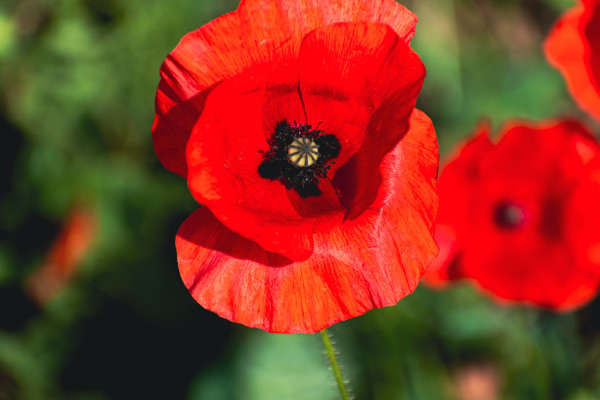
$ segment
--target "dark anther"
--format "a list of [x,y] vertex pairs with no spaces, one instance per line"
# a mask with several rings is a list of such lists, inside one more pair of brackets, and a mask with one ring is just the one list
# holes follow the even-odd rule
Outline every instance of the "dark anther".
[[272,137],[268,139],[269,149],[263,153],[263,161],[258,167],[258,172],[261,177],[273,180],[278,180],[288,189],[295,189],[301,197],[317,196],[321,194],[321,190],[317,187],[321,180],[326,177],[328,171],[333,163],[332,159],[338,156],[341,149],[340,143],[335,136],[318,129],[312,129],[311,125],[300,125],[292,126],[286,121],[280,121],[276,126]]
[[525,219],[525,213],[523,209],[519,206],[509,202],[501,202],[495,207],[494,212],[494,221],[497,226],[502,229],[507,230],[515,230],[519,228],[524,225]]

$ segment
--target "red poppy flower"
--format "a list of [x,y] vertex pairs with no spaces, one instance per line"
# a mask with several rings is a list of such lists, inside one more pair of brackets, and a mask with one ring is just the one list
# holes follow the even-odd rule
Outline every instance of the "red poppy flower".
[[549,62],[561,71],[565,78],[571,94],[581,107],[600,121],[600,0],[582,0],[577,6],[567,11],[554,27],[545,43],[545,52]]
[[514,123],[506,127],[498,144],[493,144],[488,137],[489,126],[482,123],[473,139],[459,149],[441,173],[439,186],[440,208],[436,224],[436,238],[440,247],[440,254],[432,264],[425,280],[435,286],[442,286],[451,279],[468,278],[499,299],[514,300],[561,310],[568,310],[587,302],[596,294],[600,281],[600,168],[600,147],[584,127],[573,121],[550,121],[531,125]]
[[176,239],[179,268],[185,284],[199,304],[233,321],[274,332],[316,332],[336,322],[362,314],[372,308],[391,305],[414,290],[428,262],[438,251],[431,233],[437,202],[436,184],[437,144],[431,121],[414,107],[426,70],[408,43],[415,29],[416,17],[393,0],[318,1],[246,0],[235,10],[186,35],[162,65],[153,135],[156,152],[165,167],[187,178],[190,191],[202,206],[181,226]]

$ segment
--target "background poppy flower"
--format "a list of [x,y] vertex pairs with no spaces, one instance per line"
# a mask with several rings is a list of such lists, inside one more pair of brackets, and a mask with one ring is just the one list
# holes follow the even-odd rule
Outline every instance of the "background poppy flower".
[[577,6],[567,11],[554,27],[550,33],[545,43],[545,50],[546,56],[551,64],[560,70],[566,80],[570,92],[580,106],[600,121],[600,0],[581,0]]
[[468,278],[497,298],[520,301],[560,310],[572,309],[590,300],[596,293],[600,280],[600,239],[598,206],[600,202],[600,148],[588,131],[578,123],[570,121],[550,121],[537,124],[523,124],[514,122],[505,127],[497,145],[489,140],[489,124],[482,124],[473,139],[460,147],[440,175],[440,211],[437,218],[436,237],[441,251],[426,275],[427,281],[435,286],[440,286],[452,279]]
[[157,109],[153,133],[157,154],[167,168],[187,178],[189,189],[203,207],[186,220],[178,232],[176,243],[181,277],[194,298],[203,306],[230,320],[274,332],[316,332],[340,320],[357,316],[374,307],[390,306],[414,290],[427,264],[437,251],[431,232],[436,208],[437,143],[431,121],[414,107],[426,71],[408,43],[415,30],[416,16],[394,1],[358,1],[342,4],[318,1],[308,5],[299,2],[253,0],[242,2],[237,11],[226,15],[185,36],[163,64],[156,102]]
[[45,304],[56,296],[62,288],[66,286],[73,277],[82,260],[89,251],[97,233],[96,215],[89,206],[77,205],[70,212],[60,233],[48,252],[42,265],[27,278],[26,288],[31,297],[40,305]]

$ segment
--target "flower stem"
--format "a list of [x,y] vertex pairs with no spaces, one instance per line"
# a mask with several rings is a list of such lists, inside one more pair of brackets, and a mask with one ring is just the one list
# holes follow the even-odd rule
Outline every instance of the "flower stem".
[[351,400],[344,382],[340,368],[336,358],[334,349],[331,341],[330,336],[326,329],[323,329],[320,333],[321,338],[327,354],[338,388],[342,400]]

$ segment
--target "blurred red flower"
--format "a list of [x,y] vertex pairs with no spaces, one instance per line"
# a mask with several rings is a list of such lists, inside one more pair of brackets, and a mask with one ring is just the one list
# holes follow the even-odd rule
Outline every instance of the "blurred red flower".
[[97,218],[91,207],[80,205],[73,207],[67,218],[61,231],[48,252],[42,265],[30,275],[26,281],[26,289],[29,294],[38,304],[43,305],[51,300],[71,281],[84,257],[89,252],[97,233]]
[[496,145],[489,140],[489,124],[482,124],[473,139],[458,149],[441,173],[439,186],[440,208],[436,224],[436,239],[440,247],[440,254],[430,266],[425,279],[434,286],[444,286],[449,280],[468,278],[496,298],[523,302],[559,310],[572,309],[588,301],[596,294],[600,281],[600,153],[600,147],[588,131],[578,123],[570,121],[548,121],[536,124],[514,122],[503,129],[504,134]]
[[416,16],[393,0],[318,1],[246,0],[235,10],[186,35],[163,63],[156,101],[156,115],[153,132],[156,153],[166,168],[187,178],[191,193],[203,206],[183,223],[176,240],[180,272],[186,286],[201,305],[232,321],[274,332],[316,332],[336,322],[360,315],[374,307],[390,306],[414,290],[426,266],[438,251],[431,235],[436,208],[437,143],[431,121],[414,107],[426,70],[408,44],[415,30]]
[[581,107],[600,121],[600,0],[581,0],[579,4],[566,12],[553,28],[545,43],[545,53],[550,63],[560,70],[567,82],[568,87],[572,95]]

